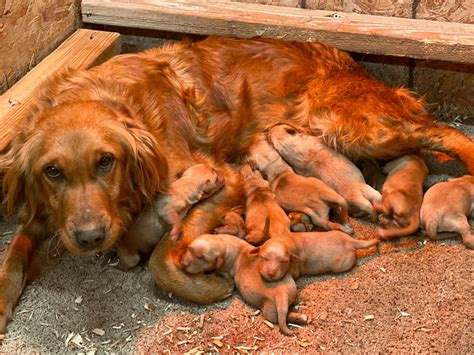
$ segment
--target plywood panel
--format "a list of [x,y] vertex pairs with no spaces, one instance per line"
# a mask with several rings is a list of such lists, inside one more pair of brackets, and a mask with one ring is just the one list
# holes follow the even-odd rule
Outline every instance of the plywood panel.
[[364,14],[410,18],[412,11],[412,1],[386,0],[374,0],[370,1],[362,0],[306,0],[306,8],[311,9],[348,12]]
[[417,8],[416,17],[422,19],[468,23],[474,24],[474,4],[473,0],[420,0],[420,4]]
[[77,28],[80,22],[79,15],[80,0],[0,0],[0,93],[4,92],[17,80],[40,61]]
[[301,5],[302,1],[300,0],[232,0],[232,2],[251,3],[259,4],[272,5],[278,6],[295,7],[301,7]]

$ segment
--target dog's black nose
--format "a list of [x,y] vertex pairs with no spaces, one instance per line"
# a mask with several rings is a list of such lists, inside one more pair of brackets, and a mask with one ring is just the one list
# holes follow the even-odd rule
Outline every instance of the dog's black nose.
[[74,235],[76,239],[77,244],[81,247],[87,249],[92,249],[97,247],[101,245],[105,238],[105,232],[104,228],[95,228],[97,229],[85,230],[78,230],[74,231]]

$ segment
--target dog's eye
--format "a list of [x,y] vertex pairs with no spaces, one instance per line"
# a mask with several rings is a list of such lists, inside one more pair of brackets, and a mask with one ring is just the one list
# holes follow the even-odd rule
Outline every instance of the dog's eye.
[[61,176],[61,172],[54,166],[47,166],[44,170],[44,172],[48,178],[53,179],[57,179]]
[[99,169],[104,171],[109,170],[112,166],[114,160],[112,156],[106,155],[100,158],[98,166]]

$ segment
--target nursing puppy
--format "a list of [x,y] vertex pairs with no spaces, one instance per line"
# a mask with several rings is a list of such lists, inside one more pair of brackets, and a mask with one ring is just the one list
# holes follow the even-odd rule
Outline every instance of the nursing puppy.
[[382,239],[387,239],[405,236],[413,234],[418,229],[420,222],[420,210],[423,200],[423,185],[428,175],[428,169],[423,159],[416,155],[408,155],[389,162],[384,166],[383,171],[387,176],[382,189],[382,202],[375,204],[377,211],[382,214],[388,219],[388,223],[382,228],[378,228],[377,231]]
[[225,182],[223,176],[213,168],[204,164],[197,164],[184,171],[179,179],[170,184],[167,192],[159,195],[156,199],[153,204],[147,207],[136,222],[119,241],[116,246],[117,251],[120,261],[119,267],[126,270],[134,267],[140,262],[140,257],[139,252],[149,252],[159,241],[171,227],[170,234],[172,238],[177,238],[181,230],[181,221],[192,206],[201,200],[210,196],[222,188]]
[[247,234],[247,231],[245,226],[245,222],[240,213],[236,212],[238,211],[230,210],[224,217],[222,221],[222,225],[214,229],[214,234],[228,234],[236,236],[240,238],[244,238]]
[[[261,135],[251,147],[248,157],[249,162],[258,168],[264,175],[270,183],[271,188],[275,195],[277,203],[288,213],[293,212],[299,212],[304,213],[310,217],[313,224],[318,226],[326,230],[332,230],[336,229],[341,230],[347,233],[352,233],[352,230],[348,223],[347,208],[347,204],[343,197],[342,197],[320,180],[313,177],[306,177],[296,174],[287,163],[286,164],[277,151],[269,144],[264,135]],[[329,216],[330,212],[335,212],[337,222],[330,221]]]
[[466,247],[470,249],[474,249],[474,234],[472,229],[469,224],[468,219],[474,213],[474,176],[466,175],[451,180],[433,185],[425,194],[420,212],[421,222],[429,238],[436,240],[445,238],[453,235],[460,234]]
[[252,253],[258,253],[258,270],[262,278],[268,281],[275,281],[284,278],[287,274],[291,274],[293,278],[297,278],[303,275],[315,275],[329,272],[338,273],[344,272],[349,270],[355,265],[357,258],[356,250],[370,247],[379,243],[379,239],[374,239],[365,241],[354,239],[346,234],[338,231],[332,231],[328,232],[294,233],[288,238],[270,239],[261,246],[256,248]]
[[350,212],[356,215],[362,213],[371,216],[372,220],[377,220],[377,215],[375,210],[373,204],[381,201],[381,196],[379,192],[366,183],[362,174],[358,168],[347,158],[329,147],[318,137],[302,133],[293,127],[288,125],[278,125],[271,128],[268,133],[268,137],[273,146],[283,158],[287,162],[295,169],[296,173],[306,176],[312,176],[320,179],[339,194],[347,201]]
[[246,199],[245,224],[248,235],[244,238],[250,243],[255,244],[259,244],[268,238],[277,237],[288,234],[290,230],[290,221],[285,212],[276,201],[275,194],[271,191],[269,183],[263,178],[259,171],[253,171],[249,164],[245,164],[241,171]]
[[281,332],[287,335],[293,334],[287,325],[287,320],[294,323],[306,324],[308,318],[304,315],[288,311],[289,307],[297,301],[297,290],[295,282],[289,274],[285,277],[278,281],[269,283],[263,280],[258,273],[257,258],[252,252],[255,248],[246,242],[234,236],[228,235],[202,235],[193,240],[188,246],[181,260],[182,269],[193,274],[214,271],[233,277],[239,291],[246,302],[255,307],[261,309],[264,318],[273,323],[278,324]]

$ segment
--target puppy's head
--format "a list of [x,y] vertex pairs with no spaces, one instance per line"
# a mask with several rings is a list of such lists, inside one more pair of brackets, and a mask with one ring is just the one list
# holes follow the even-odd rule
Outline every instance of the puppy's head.
[[279,280],[285,276],[289,270],[292,261],[296,259],[289,251],[287,246],[283,241],[276,238],[271,238],[261,246],[253,250],[252,253],[258,253],[258,269],[261,276],[264,280],[271,281],[275,281]]
[[11,214],[21,208],[21,223],[27,225],[35,219],[44,220],[48,225],[48,232],[58,234],[68,250],[75,254],[85,254],[100,251],[112,246],[131,219],[156,192],[162,190],[167,178],[167,163],[154,137],[136,120],[98,101],[85,101],[76,103],[63,103],[43,111],[33,118],[11,144],[7,153],[0,163],[4,174],[3,185],[5,210]]
[[181,258],[181,267],[186,271],[190,273],[196,273],[207,272],[220,269],[224,263],[224,257],[215,242],[213,244],[213,238],[217,239],[211,235],[201,235],[192,241],[187,247],[187,249]]

